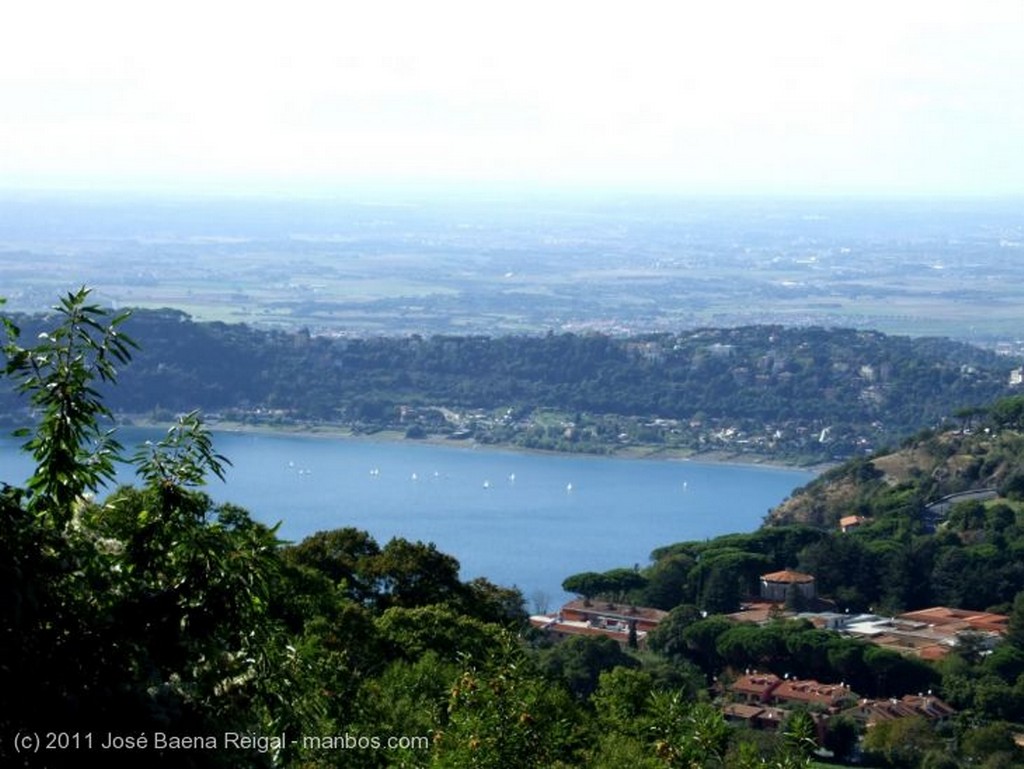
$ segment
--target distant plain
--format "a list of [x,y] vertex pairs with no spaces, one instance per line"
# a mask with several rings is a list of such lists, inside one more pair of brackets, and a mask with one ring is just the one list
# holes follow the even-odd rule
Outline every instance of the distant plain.
[[84,284],[93,287],[99,300],[116,306],[175,307],[196,318],[335,334],[498,334],[596,330],[624,334],[754,324],[845,326],[916,336],[933,335],[1017,348],[1024,311],[1024,220],[1019,201],[678,199],[599,196],[362,196],[355,194],[299,199],[184,199],[9,193],[0,198],[0,292],[11,311],[41,311],[52,305],[58,294]]

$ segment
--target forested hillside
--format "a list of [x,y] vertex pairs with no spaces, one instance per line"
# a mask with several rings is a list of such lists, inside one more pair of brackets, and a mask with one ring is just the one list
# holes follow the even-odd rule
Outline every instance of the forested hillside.
[[[862,454],[927,426],[936,426],[961,408],[987,402],[1009,391],[1009,372],[1018,362],[948,339],[900,337],[855,330],[758,326],[623,338],[594,334],[549,334],[545,336],[328,338],[218,323],[195,323],[179,311],[137,311],[124,326],[142,345],[120,388],[109,393],[109,404],[117,411],[166,417],[196,408],[244,421],[329,422],[362,430],[399,429],[414,437],[442,435],[552,449],[609,452],[623,446],[674,447],[691,451],[751,452],[792,460],[818,461]],[[15,318],[30,338],[42,327],[40,318]],[[2,396],[3,412],[14,409],[9,396]]]
[[[819,526],[835,527],[842,516],[855,515],[889,518],[897,512],[919,518],[922,525],[931,524],[956,502],[956,496],[978,491],[1009,498],[1021,495],[1024,485],[1024,396],[1010,396],[989,405],[959,412],[959,427],[943,431],[926,429],[904,439],[898,448],[877,452],[873,455],[849,462],[824,473],[772,511],[770,518],[775,523],[808,523]],[[953,495],[948,504],[940,501]]]

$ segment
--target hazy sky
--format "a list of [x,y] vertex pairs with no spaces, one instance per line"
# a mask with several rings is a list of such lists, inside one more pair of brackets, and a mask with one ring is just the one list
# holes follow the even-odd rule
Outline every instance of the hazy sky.
[[7,4],[0,33],[0,187],[143,186],[294,189],[367,183],[464,182],[710,192],[1024,194],[1024,0],[837,2],[642,2],[375,0],[146,3],[138,0],[34,1]]

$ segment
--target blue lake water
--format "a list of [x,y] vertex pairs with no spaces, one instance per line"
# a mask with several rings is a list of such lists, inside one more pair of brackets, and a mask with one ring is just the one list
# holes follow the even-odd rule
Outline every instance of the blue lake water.
[[[530,608],[545,602],[554,606],[566,597],[560,586],[566,575],[648,563],[651,550],[664,545],[758,528],[767,511],[814,477],[809,471],[686,461],[619,459],[540,454],[456,446],[335,438],[216,432],[214,448],[232,461],[223,484],[215,478],[206,489],[215,500],[236,502],[265,524],[281,522],[280,536],[296,541],[317,531],[352,525],[368,531],[382,544],[394,536],[431,543],[460,560],[462,579],[484,576],[497,583],[521,588]],[[22,483],[30,470],[29,459],[16,451],[15,440],[0,438],[0,481]],[[162,433],[128,429],[118,434],[127,448]]]

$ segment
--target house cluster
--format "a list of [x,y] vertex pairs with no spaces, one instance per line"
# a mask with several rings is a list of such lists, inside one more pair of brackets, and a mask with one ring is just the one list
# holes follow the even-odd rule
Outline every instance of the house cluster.
[[871,614],[847,617],[839,628],[842,632],[861,637],[876,645],[929,660],[942,659],[962,641],[964,634],[970,634],[983,649],[991,649],[1006,632],[1009,620],[1007,615],[938,606],[889,617],[881,617]]
[[943,722],[955,713],[954,709],[931,693],[877,700],[861,698],[845,684],[829,684],[816,681],[781,678],[772,674],[747,671],[745,675],[719,689],[721,711],[729,721],[744,723],[752,728],[775,730],[797,708],[810,711],[820,731],[824,729],[829,719],[836,716],[847,716],[866,728],[882,722],[906,717],[919,716],[934,722]]
[[[760,579],[760,598],[743,603],[740,611],[727,615],[736,621],[763,624],[781,617],[805,618],[818,627],[861,638],[875,645],[928,660],[939,660],[950,652],[969,634],[973,643],[984,649],[992,649],[1006,632],[1009,620],[1007,615],[937,606],[892,616],[839,612],[828,602],[818,598],[813,575],[787,569],[762,575]],[[529,621],[536,628],[556,638],[578,635],[602,635],[610,637],[625,645],[643,647],[648,634],[668,613],[652,608],[594,600],[578,599],[565,604],[558,613],[532,616]]]
[[[819,627],[862,638],[870,643],[927,660],[939,659],[951,652],[968,632],[982,648],[992,648],[1005,633],[1010,618],[1006,615],[938,606],[891,616],[882,616],[874,614],[851,614],[824,607],[816,595],[814,576],[790,570],[761,575],[760,600],[745,602],[740,611],[729,615],[733,620],[762,624],[781,616],[804,618]],[[790,610],[798,605],[808,610]]]
[[[867,614],[842,614],[817,597],[814,576],[787,569],[760,576],[760,599],[746,603],[741,611],[728,616],[739,622],[765,623],[782,616],[804,618],[819,627],[859,637],[874,644],[925,659],[939,659],[963,641],[966,633],[972,635],[972,643],[991,648],[1007,630],[1009,619],[1006,615],[944,607],[933,607],[890,617]],[[794,709],[810,711],[822,735],[830,718],[843,715],[867,728],[889,720],[918,716],[939,724],[956,713],[953,708],[930,692],[885,699],[863,699],[846,684],[793,679],[772,674],[747,671],[733,682],[717,687],[718,702],[726,719],[758,729],[777,729]],[[651,608],[580,599],[565,604],[557,614],[531,616],[531,625],[557,638],[601,635],[611,637],[623,645],[643,647],[648,634],[668,613]],[[794,611],[796,605],[820,610]]]

